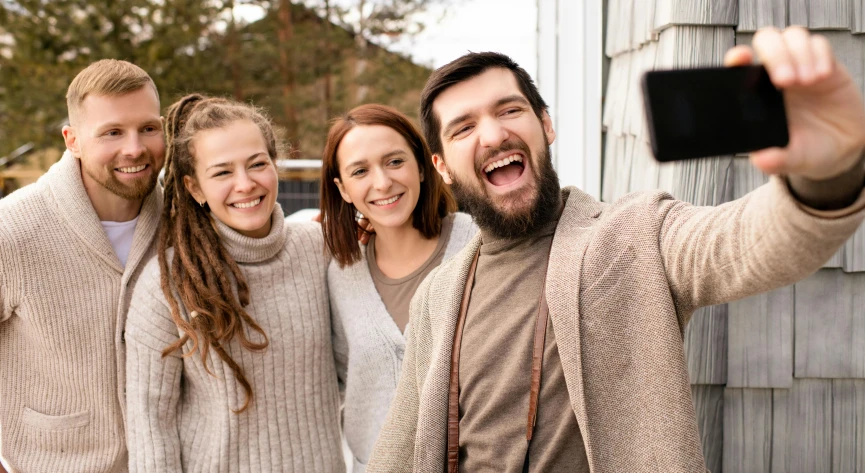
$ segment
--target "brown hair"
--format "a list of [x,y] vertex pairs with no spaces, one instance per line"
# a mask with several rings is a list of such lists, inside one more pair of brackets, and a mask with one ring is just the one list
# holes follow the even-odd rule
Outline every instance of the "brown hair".
[[[276,159],[277,147],[272,125],[263,112],[252,106],[219,98],[208,98],[192,93],[168,107],[166,126],[166,152],[164,186],[164,206],[158,240],[158,260],[160,265],[162,290],[169,303],[173,320],[185,335],[162,351],[163,358],[192,340],[192,349],[182,356],[190,356],[198,350],[205,369],[212,374],[207,367],[209,347],[230,367],[246,394],[246,402],[236,413],[243,412],[249,405],[253,395],[252,387],[240,367],[224,348],[236,335],[243,347],[253,351],[263,350],[269,344],[266,334],[244,309],[250,302],[249,286],[238,265],[223,245],[211,221],[207,208],[199,205],[185,187],[183,181],[184,176],[195,177],[193,141],[198,132],[226,127],[237,120],[251,120],[261,130],[271,159]],[[243,328],[244,324],[262,337],[261,343],[249,340]],[[181,318],[179,302],[191,313],[189,322]],[[169,272],[168,247],[174,248]],[[237,296],[233,293],[232,278],[236,282]]]
[[419,131],[404,114],[390,107],[377,104],[367,104],[356,107],[333,122],[328,134],[322,162],[321,194],[321,212],[325,244],[341,267],[352,264],[360,259],[360,247],[357,240],[357,223],[355,219],[357,211],[353,205],[344,201],[333,179],[340,177],[337,153],[340,143],[347,133],[356,126],[384,125],[399,133],[407,142],[423,175],[418,202],[413,212],[413,226],[427,239],[441,234],[442,218],[457,210],[456,202],[440,176],[433,167],[430,150]]
[[548,107],[529,74],[509,57],[503,54],[492,52],[469,53],[441,67],[431,74],[421,94],[420,112],[421,126],[432,153],[442,155],[443,149],[440,133],[441,124],[440,119],[433,111],[433,102],[442,92],[452,86],[475,77],[492,68],[502,68],[511,71],[515,77],[521,92],[529,102],[536,116],[540,119]]
[[155,84],[149,75],[141,68],[126,61],[111,59],[103,59],[93,63],[78,73],[69,86],[66,95],[70,124],[75,125],[79,119],[81,105],[88,95],[119,96],[134,92],[148,85],[153,89],[158,103],[159,95]]

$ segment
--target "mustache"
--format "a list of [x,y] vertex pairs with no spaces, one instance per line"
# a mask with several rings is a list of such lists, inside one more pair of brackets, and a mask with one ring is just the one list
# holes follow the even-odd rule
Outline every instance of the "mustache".
[[476,166],[478,172],[482,172],[482,165],[490,159],[500,154],[511,151],[521,151],[526,157],[527,160],[531,153],[527,144],[523,140],[515,139],[517,140],[507,141],[501,144],[499,147],[485,151],[480,158]]
[[131,167],[147,164],[154,164],[153,155],[149,152],[145,152],[135,160],[127,161],[122,159],[116,160],[111,164],[112,168]]

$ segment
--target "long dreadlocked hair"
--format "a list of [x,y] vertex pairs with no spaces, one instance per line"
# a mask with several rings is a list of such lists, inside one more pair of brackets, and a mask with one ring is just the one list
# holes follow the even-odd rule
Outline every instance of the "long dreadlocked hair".
[[[171,105],[167,111],[164,189],[164,205],[158,243],[158,258],[161,274],[161,288],[169,304],[173,320],[185,335],[162,351],[163,358],[181,348],[187,341],[192,340],[191,350],[182,356],[192,356],[198,349],[203,364],[208,373],[215,376],[207,366],[209,347],[230,367],[246,395],[245,403],[235,414],[245,411],[253,398],[253,390],[242,369],[225,350],[226,345],[237,336],[243,347],[252,351],[261,351],[269,345],[266,334],[244,309],[250,302],[250,291],[245,278],[238,265],[220,241],[206,206],[200,206],[184,186],[184,176],[195,178],[194,138],[202,131],[223,128],[239,120],[249,120],[256,124],[262,133],[271,159],[277,158],[277,144],[272,126],[264,113],[252,106],[220,98],[209,98],[193,93]],[[261,343],[250,340],[243,325],[260,335]],[[191,314],[188,322],[181,317],[179,303]],[[169,268],[168,250],[175,248]],[[233,280],[236,284],[237,296],[233,289]]]

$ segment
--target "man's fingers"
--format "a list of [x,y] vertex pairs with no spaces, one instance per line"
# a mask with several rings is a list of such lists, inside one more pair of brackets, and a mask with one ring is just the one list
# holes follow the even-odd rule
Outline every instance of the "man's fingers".
[[738,66],[750,64],[756,57],[766,68],[774,85],[780,88],[790,87],[797,84],[808,86],[831,75],[835,66],[834,54],[830,43],[824,36],[811,34],[804,26],[789,26],[783,32],[773,27],[762,28],[756,33],[752,42],[753,50],[743,45],[737,46],[727,51],[723,60],[726,66]]
[[369,233],[374,233],[374,229],[373,225],[368,219],[364,218],[360,218],[358,221],[358,226],[359,224],[360,228]]
[[824,35],[811,35],[810,44],[814,61],[814,67],[816,76],[818,80],[827,78],[833,73],[835,65],[835,56],[829,41]]
[[814,67],[814,63],[813,52],[810,33],[806,28],[799,26],[792,26],[785,29],[782,35],[786,48],[790,56],[794,70],[796,73],[798,83],[802,85],[811,85],[817,78]]
[[724,62],[724,66],[730,67],[750,65],[753,61],[753,51],[748,45],[740,45],[730,49],[725,53]]
[[750,159],[752,164],[766,174],[780,174],[789,172],[788,151],[782,148],[774,147],[750,153]]
[[371,234],[376,233],[372,224],[368,219],[364,218],[360,218],[357,222],[357,228],[358,238],[359,242],[363,244],[367,244],[370,238]]
[[772,27],[768,27],[759,30],[755,35],[752,42],[754,50],[760,62],[764,64],[774,85],[780,88],[787,87],[795,83],[797,75],[792,58],[786,46],[783,36],[777,28]]

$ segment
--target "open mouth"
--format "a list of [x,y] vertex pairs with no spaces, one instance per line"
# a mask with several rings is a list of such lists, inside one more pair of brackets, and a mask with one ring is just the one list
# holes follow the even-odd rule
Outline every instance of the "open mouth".
[[142,164],[144,165],[125,167],[115,168],[115,171],[126,174],[132,174],[140,172],[146,169],[149,166],[146,164]]
[[522,156],[518,154],[514,154],[488,164],[483,170],[489,182],[495,186],[505,186],[514,182],[523,174],[525,167]]
[[395,203],[405,194],[400,194],[393,196],[386,199],[376,200],[372,201],[371,203],[377,206],[381,207],[390,205]]
[[231,204],[230,205],[235,208],[240,209],[247,209],[252,208],[258,206],[261,202],[263,198],[259,197],[252,200],[245,202],[239,202]]

